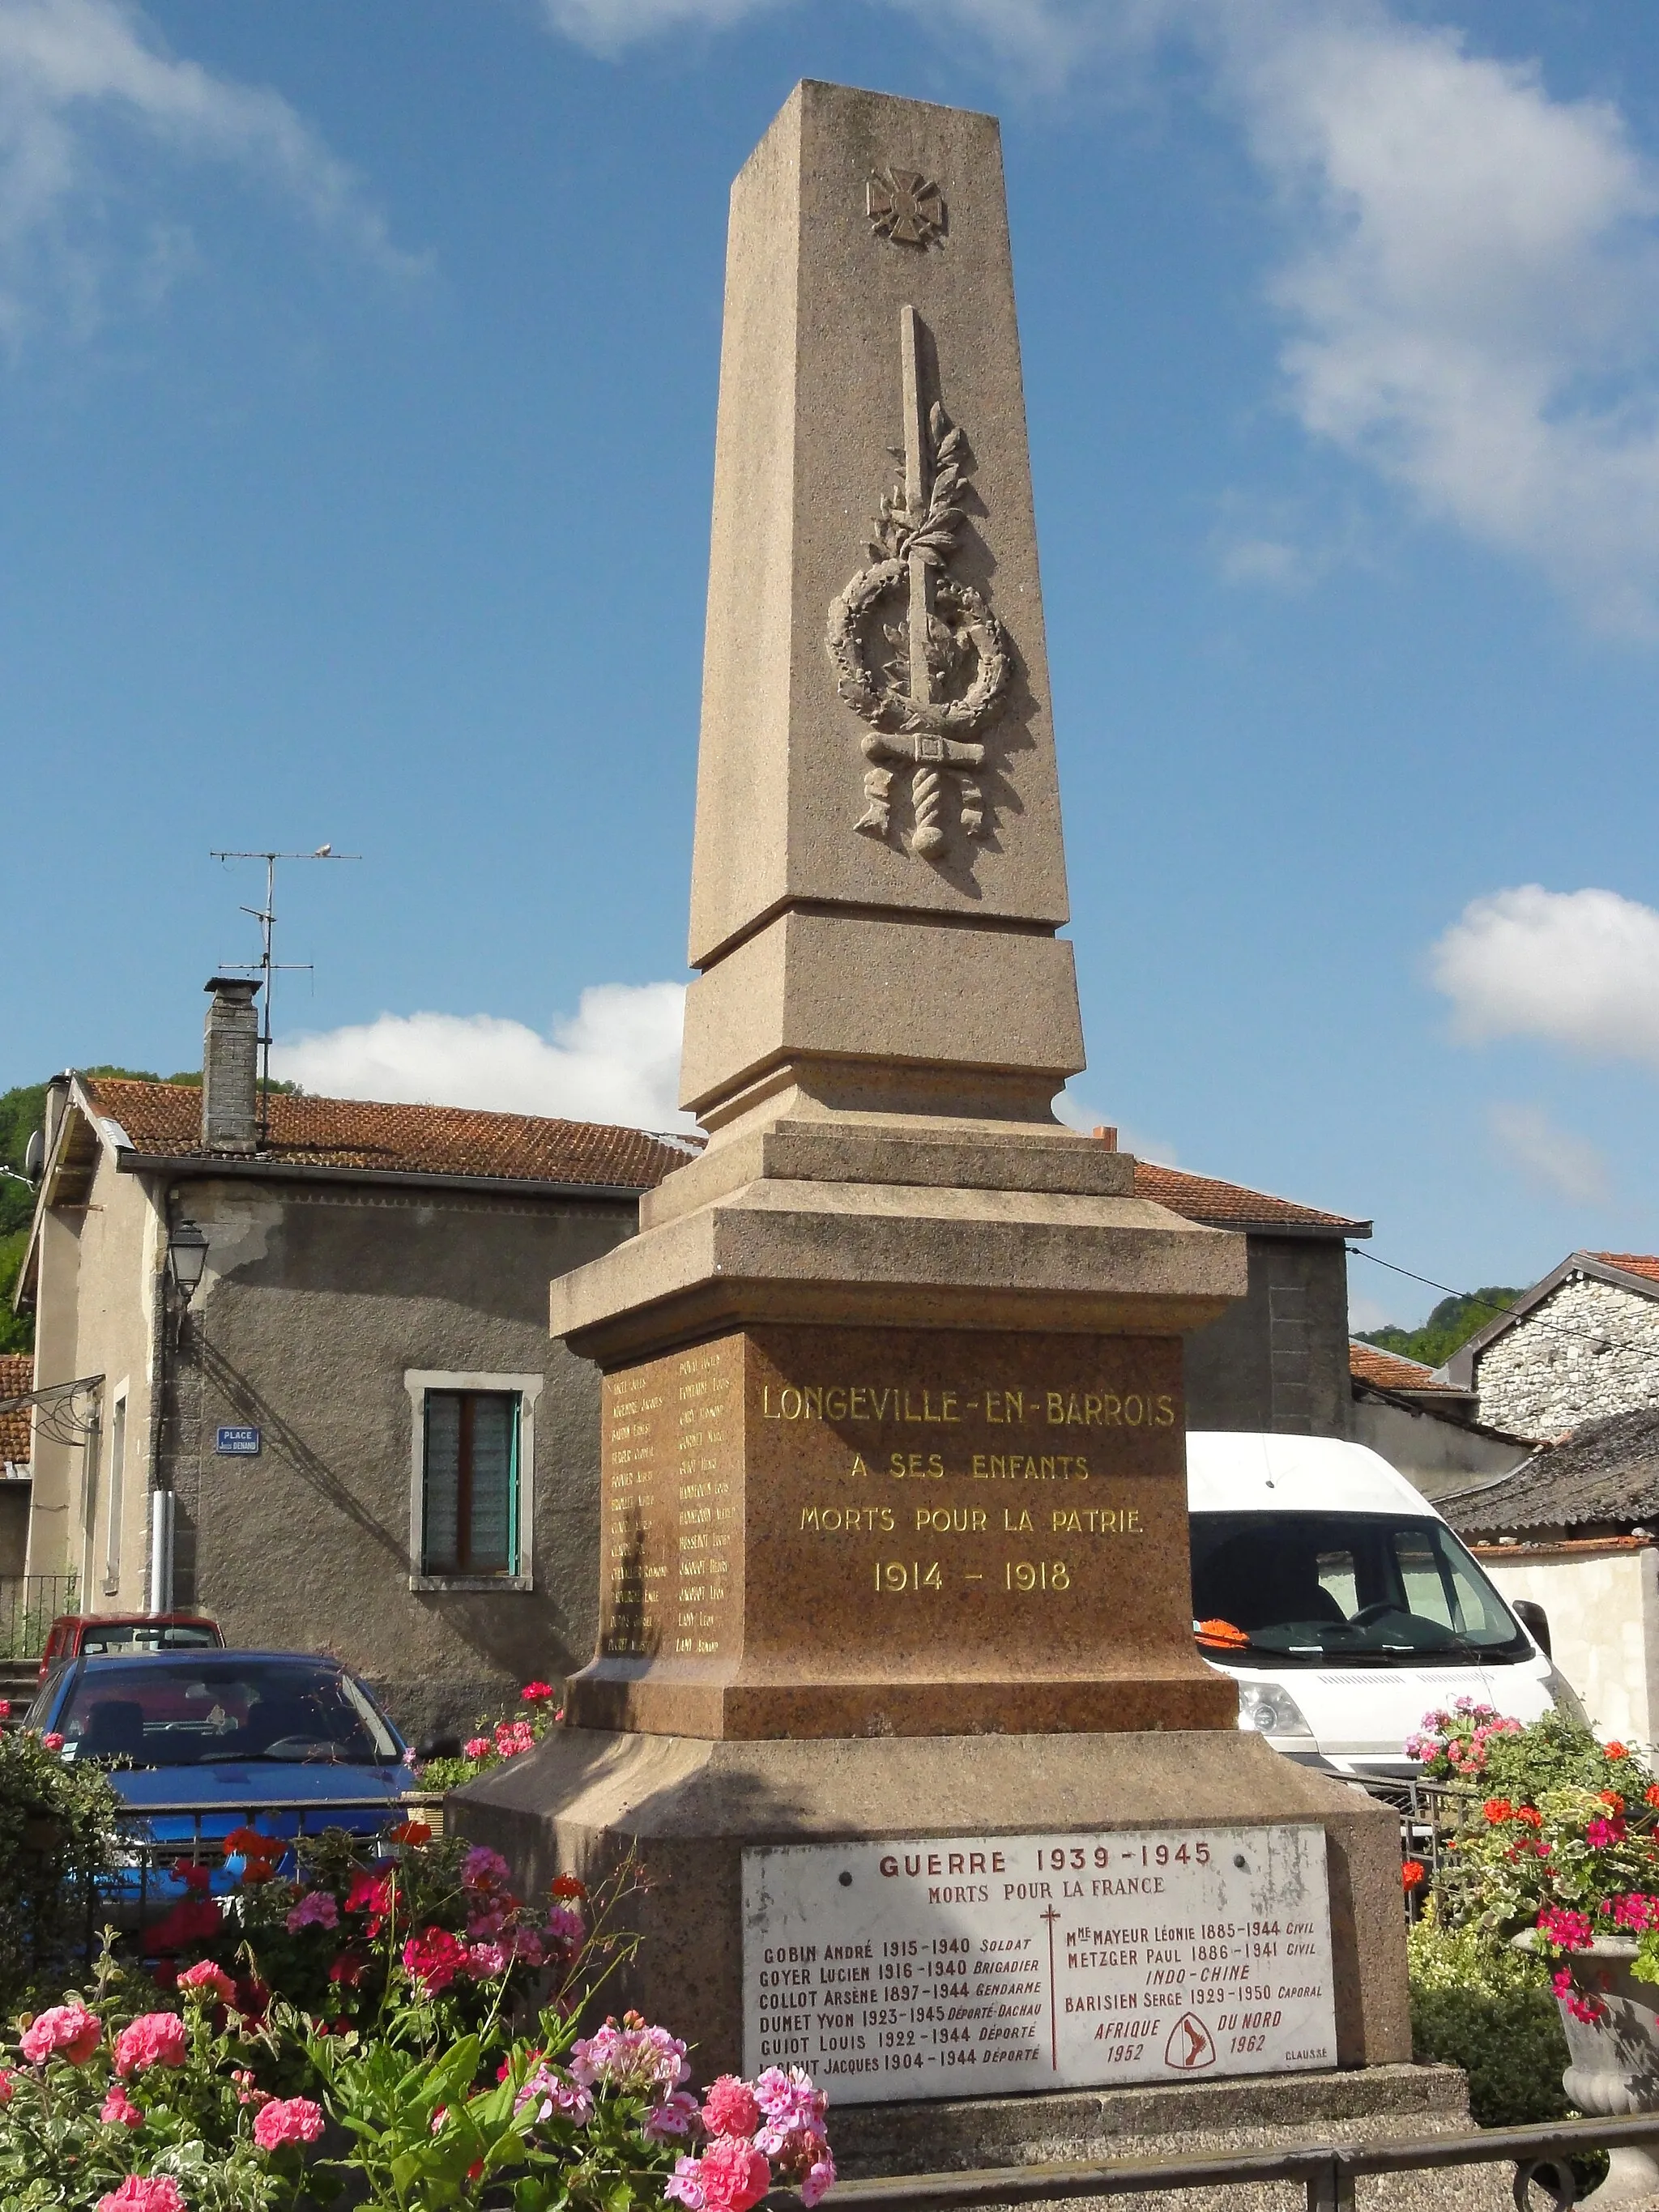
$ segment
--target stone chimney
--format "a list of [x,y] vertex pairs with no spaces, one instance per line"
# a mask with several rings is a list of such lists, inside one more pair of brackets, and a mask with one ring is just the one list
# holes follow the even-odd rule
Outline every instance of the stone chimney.
[[252,1155],[258,1142],[259,1017],[254,1001],[261,985],[252,979],[216,976],[204,988],[212,994],[204,1027],[202,1100],[202,1144],[206,1152],[224,1154]]

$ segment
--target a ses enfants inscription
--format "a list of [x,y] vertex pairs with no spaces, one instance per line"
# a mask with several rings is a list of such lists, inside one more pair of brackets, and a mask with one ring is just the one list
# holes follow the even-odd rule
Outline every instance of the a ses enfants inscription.
[[752,1850],[744,1852],[744,2070],[799,2063],[840,2102],[990,2094],[1322,2068],[1337,2063],[1324,1836],[1317,1827],[1273,1827],[888,1841]]

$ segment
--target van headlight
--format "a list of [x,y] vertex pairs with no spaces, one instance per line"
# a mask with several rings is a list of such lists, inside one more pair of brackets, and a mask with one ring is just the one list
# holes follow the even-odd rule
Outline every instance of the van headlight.
[[1588,1730],[1591,1726],[1586,1710],[1577,1694],[1564,1675],[1552,1663],[1547,1665],[1544,1680],[1544,1686],[1554,1706],[1571,1721]]
[[1271,1680],[1239,1680],[1240,1703],[1238,1726],[1267,1735],[1314,1740],[1313,1733],[1296,1700],[1284,1686]]

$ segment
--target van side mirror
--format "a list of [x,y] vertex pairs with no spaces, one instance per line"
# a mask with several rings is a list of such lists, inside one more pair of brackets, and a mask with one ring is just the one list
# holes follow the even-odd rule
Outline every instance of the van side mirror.
[[1510,1601],[1511,1611],[1524,1626],[1547,1658],[1553,1658],[1551,1632],[1546,1608],[1537,1601],[1525,1599]]

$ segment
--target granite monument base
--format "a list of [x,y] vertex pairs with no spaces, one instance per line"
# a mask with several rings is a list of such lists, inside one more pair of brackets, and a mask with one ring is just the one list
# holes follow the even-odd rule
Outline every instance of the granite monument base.
[[[650,1885],[630,1914],[643,1942],[611,1998],[671,2025],[694,2046],[698,2079],[744,2068],[744,1851],[761,1846],[896,1840],[1291,1828],[1322,1830],[1328,1878],[1335,2056],[1341,2067],[1392,2065],[1411,2056],[1395,1815],[1356,1790],[1294,1764],[1237,1729],[1096,1735],[1025,1735],[775,1741],[712,1740],[560,1728],[530,1753],[481,1778],[450,1801],[459,1831],[502,1852],[527,1893],[569,1871],[588,1881],[635,1850]],[[1092,1908],[1095,1918],[1146,1917],[1148,1905]]]

